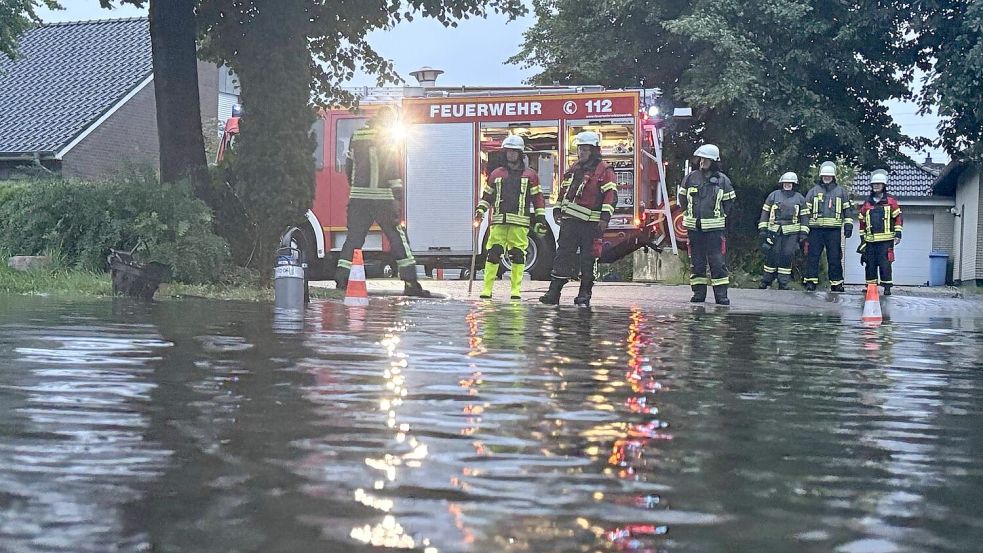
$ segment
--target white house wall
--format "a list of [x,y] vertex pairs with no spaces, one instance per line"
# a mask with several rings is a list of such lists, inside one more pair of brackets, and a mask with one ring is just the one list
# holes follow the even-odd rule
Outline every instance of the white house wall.
[[954,266],[954,279],[966,281],[980,278],[983,273],[979,251],[978,241],[981,234],[980,205],[980,179],[979,171],[974,168],[968,168],[961,177],[956,192],[956,211],[962,210],[963,215],[961,221],[957,219],[955,223],[954,243],[957,254]]

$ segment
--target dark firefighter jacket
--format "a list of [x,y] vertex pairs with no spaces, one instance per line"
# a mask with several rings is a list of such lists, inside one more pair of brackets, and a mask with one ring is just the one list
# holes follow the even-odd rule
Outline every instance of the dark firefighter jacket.
[[817,183],[806,195],[806,208],[808,212],[810,229],[823,228],[837,228],[842,226],[847,219],[851,225],[855,214],[855,209],[847,191],[838,185],[835,180],[828,185],[821,182]]
[[763,206],[758,226],[759,230],[766,230],[787,235],[809,232],[808,220],[805,199],[801,194],[795,191],[787,191],[780,189],[772,192],[767,198]]
[[355,131],[352,137],[346,160],[346,172],[350,188],[349,197],[353,199],[380,200],[402,199],[402,182],[399,164],[399,155],[395,147],[387,143],[379,131],[370,125]]
[[726,175],[718,171],[706,172],[699,170],[693,170],[685,177],[678,191],[677,202],[684,212],[683,222],[685,227],[692,230],[721,230],[725,228],[726,217],[733,205],[736,195],[730,180]]

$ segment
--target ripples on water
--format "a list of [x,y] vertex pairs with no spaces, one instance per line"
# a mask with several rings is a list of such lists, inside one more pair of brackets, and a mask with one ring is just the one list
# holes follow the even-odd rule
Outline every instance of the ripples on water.
[[586,311],[535,306],[373,300],[369,311],[328,302],[314,305],[303,319],[262,305],[187,301],[144,305],[118,301],[74,303],[0,296],[0,550],[96,552],[366,551],[381,548],[411,548],[422,551],[979,551],[983,530],[978,513],[983,499],[981,337],[983,318],[947,319],[866,329],[837,318],[693,311],[659,314],[639,309]]

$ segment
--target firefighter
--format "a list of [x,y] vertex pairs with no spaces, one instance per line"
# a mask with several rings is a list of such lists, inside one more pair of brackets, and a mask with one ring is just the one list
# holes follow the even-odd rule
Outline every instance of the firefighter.
[[808,218],[805,208],[805,198],[793,188],[799,183],[795,172],[786,172],[779,180],[780,189],[772,192],[767,198],[763,206],[758,226],[763,252],[765,256],[764,273],[759,288],[766,290],[777,277],[779,290],[788,290],[791,277],[791,270],[793,258],[800,243],[804,242],[809,231]]
[[809,214],[808,225],[807,260],[803,282],[807,291],[815,291],[819,282],[819,272],[820,258],[825,248],[830,286],[830,292],[843,292],[843,279],[841,231],[846,238],[852,237],[855,209],[847,191],[838,184],[835,177],[836,165],[831,161],[825,161],[820,166],[820,179],[806,196],[806,208]]
[[866,283],[882,284],[885,296],[890,296],[893,283],[892,278],[892,264],[894,260],[894,248],[902,239],[902,214],[898,201],[887,192],[888,173],[884,170],[876,170],[871,173],[871,191],[860,211],[860,221],[861,243],[857,250],[861,255],[861,263],[865,264]]
[[553,209],[553,218],[561,224],[549,291],[539,299],[543,304],[558,305],[563,286],[570,280],[580,276],[580,290],[574,301],[575,305],[589,307],[597,259],[600,254],[600,241],[614,212],[617,196],[616,178],[613,169],[601,159],[600,135],[592,131],[583,131],[576,135],[574,142],[577,148],[578,161],[565,172],[558,193],[559,205]]
[[390,134],[397,122],[395,110],[387,106],[380,109],[364,128],[358,130],[353,134],[349,148],[345,167],[350,189],[347,213],[348,233],[340,255],[335,277],[338,289],[346,289],[354,250],[362,247],[372,223],[378,223],[390,244],[391,254],[395,257],[399,275],[404,282],[404,293],[411,296],[430,297],[430,293],[422,288],[416,277],[416,263],[400,220],[403,191],[399,162],[399,146]]
[[[724,237],[726,218],[734,203],[736,196],[730,179],[719,170],[719,148],[711,144],[704,144],[695,151],[693,165],[697,168],[686,175],[678,191],[677,202],[684,213],[684,225],[687,230],[689,254],[692,264],[690,282],[693,293],[690,302],[703,303],[706,299],[708,285],[712,285],[716,303],[722,305],[730,305],[728,294],[729,279],[724,259],[725,241]],[[706,275],[709,264],[710,278]]]
[[[490,207],[493,211],[486,248],[487,258],[484,269],[484,285],[480,298],[490,299],[502,258],[507,255],[511,263],[511,299],[520,300],[520,287],[524,270],[530,223],[534,220],[533,231],[540,235],[546,234],[545,204],[538,176],[533,170],[526,167],[523,159],[524,141],[520,136],[510,135],[501,143],[506,157],[506,164],[493,170],[483,188],[482,198],[479,202],[474,214],[475,221],[480,223]],[[534,219],[529,218],[530,206],[534,209]]]

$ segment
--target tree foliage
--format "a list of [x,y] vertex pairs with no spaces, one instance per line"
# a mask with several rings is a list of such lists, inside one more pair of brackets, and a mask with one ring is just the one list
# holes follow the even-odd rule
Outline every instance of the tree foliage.
[[12,60],[16,54],[16,45],[19,38],[23,33],[40,23],[40,19],[37,14],[37,9],[42,6],[52,9],[62,9],[56,0],[2,0],[0,4],[0,52]]
[[943,147],[953,156],[961,155],[983,162],[983,2],[976,0],[919,1],[917,15],[911,21],[917,35],[921,54],[920,67],[927,72],[919,100],[923,114],[935,109],[942,118],[938,129]]

